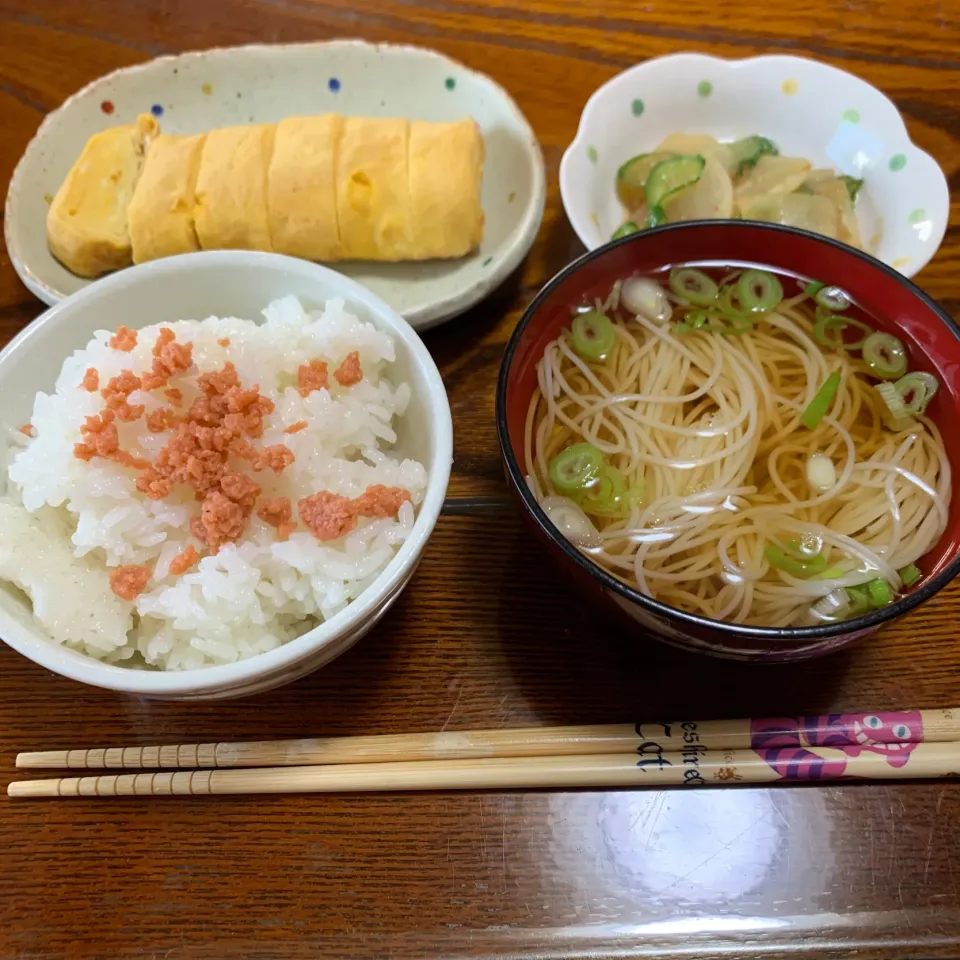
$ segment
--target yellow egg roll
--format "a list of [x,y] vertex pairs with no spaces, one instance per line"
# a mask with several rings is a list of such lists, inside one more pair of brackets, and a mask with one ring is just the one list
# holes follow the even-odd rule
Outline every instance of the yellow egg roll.
[[343,256],[337,217],[335,169],[345,119],[337,113],[322,116],[289,118],[278,124],[267,179],[267,200],[270,236],[275,252],[323,262],[340,260]]
[[456,123],[412,122],[410,128],[409,163],[410,200],[413,240],[410,259],[451,258],[463,256],[479,246],[483,234],[484,216],[480,201],[480,191],[484,158],[484,145],[478,126],[471,117]]
[[336,169],[337,191],[337,215],[344,258],[389,261],[408,259],[412,248],[412,230],[410,204],[408,155],[410,125],[406,119],[383,119],[348,117],[344,123]]
[[272,125],[222,128],[210,131],[203,146],[196,186],[195,228],[202,249],[242,249],[271,251],[267,206],[267,175],[276,127]]
[[128,206],[142,169],[146,146],[159,129],[156,121],[151,115],[141,115],[135,123],[105,130],[91,137],[51,203],[47,218],[47,237],[50,251],[65,267],[78,276],[92,278],[128,265],[132,262],[131,242],[128,227]]
[[128,208],[129,228],[134,263],[140,263],[168,256],[196,251],[200,246],[195,227],[195,191],[202,149],[207,135],[175,136],[163,134],[154,139],[148,149],[142,173]]

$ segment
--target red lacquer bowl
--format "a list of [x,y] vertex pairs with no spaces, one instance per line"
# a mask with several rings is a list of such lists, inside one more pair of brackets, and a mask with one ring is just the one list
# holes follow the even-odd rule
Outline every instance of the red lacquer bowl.
[[[522,464],[525,417],[537,382],[536,365],[545,347],[570,320],[571,305],[606,297],[615,280],[679,263],[713,261],[718,264],[747,264],[839,285],[870,315],[875,325],[896,334],[909,346],[911,369],[925,369],[937,375],[942,385],[928,411],[949,441],[952,425],[960,421],[960,327],[932,300],[894,269],[845,245],[798,230],[759,223],[709,221],[671,225],[632,235],[584,255],[550,281],[527,309],[508,344],[501,367],[496,398],[497,429],[508,480],[524,514],[559,573],[584,601],[594,602],[613,614],[631,634],[653,637],[686,649],[726,658],[772,662],[798,660],[825,654],[866,636],[929,599],[960,572],[960,496],[952,497],[947,531],[933,550],[920,562],[924,577],[917,587],[895,603],[861,617],[837,623],[801,628],[770,628],[737,626],[681,611],[649,598],[612,576],[569,543],[548,520],[528,488]],[[960,444],[947,442],[954,476],[960,476]]]

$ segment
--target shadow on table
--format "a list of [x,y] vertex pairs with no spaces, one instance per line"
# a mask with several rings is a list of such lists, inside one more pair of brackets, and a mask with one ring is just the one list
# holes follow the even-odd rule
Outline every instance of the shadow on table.
[[597,615],[591,608],[577,604],[536,553],[522,532],[518,532],[505,560],[499,587],[500,636],[502,654],[531,709],[544,722],[566,723],[689,718],[700,719],[803,714],[829,709],[851,663],[852,653],[844,650],[826,658],[783,665],[756,665],[691,654],[670,647],[645,634],[639,626],[632,631]]

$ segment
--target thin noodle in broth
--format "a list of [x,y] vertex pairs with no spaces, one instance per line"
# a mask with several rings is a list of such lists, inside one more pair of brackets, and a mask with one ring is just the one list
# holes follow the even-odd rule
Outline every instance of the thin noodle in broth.
[[[857,615],[891,600],[920,575],[914,566],[936,543],[945,529],[951,491],[950,468],[939,430],[923,413],[896,419],[876,386],[880,380],[859,350],[825,347],[818,340],[816,320],[823,315],[809,294],[780,300],[772,309],[751,317],[747,332],[732,334],[685,328],[698,308],[672,294],[668,318],[651,319],[626,308],[619,284],[602,306],[614,336],[602,359],[584,355],[574,330],[566,329],[547,346],[538,367],[539,384],[528,411],[525,441],[526,472],[534,494],[546,505],[565,495],[588,515],[569,505],[590,531],[580,545],[599,564],[631,586],[664,603],[711,618],[759,626],[803,626]],[[575,493],[557,488],[550,466],[578,443],[597,449],[617,491],[617,510],[592,508],[590,485]],[[812,429],[803,425],[833,374],[840,374],[840,383]]]

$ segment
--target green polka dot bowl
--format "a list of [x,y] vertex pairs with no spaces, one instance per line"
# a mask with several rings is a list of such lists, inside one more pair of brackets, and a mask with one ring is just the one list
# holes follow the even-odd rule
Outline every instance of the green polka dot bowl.
[[166,134],[202,133],[215,127],[276,122],[286,117],[338,112],[347,115],[446,122],[473,116],[483,133],[486,153],[481,198],[486,223],[480,250],[458,260],[411,263],[350,262],[333,264],[336,270],[363,284],[420,331],[452,318],[486,297],[515,270],[529,250],[541,224],[545,199],[545,172],[541,151],[531,126],[509,94],[493,80],[435,51],[417,47],[338,40],[328,42],[227,47],[163,57],[113,72],[92,82],[45,118],[20,161],[9,186],[4,227],[8,253],[23,282],[39,298],[50,305],[90,284],[62,267],[47,250],[45,226],[48,205],[90,136],[112,125],[131,123],[140,113],[153,113]]
[[671,133],[706,133],[725,143],[756,134],[774,141],[782,155],[806,158],[817,168],[828,168],[863,181],[855,207],[865,251],[910,277],[931,260],[943,239],[950,209],[946,177],[935,159],[911,142],[903,118],[892,101],[869,83],[847,72],[813,60],[790,56],[762,56],[735,61],[687,53],[648,60],[619,74],[593,93],[582,112],[576,136],[564,154],[560,169],[560,188],[567,217],[584,245],[592,250],[606,243],[625,217],[615,192],[615,172],[628,158],[651,151]]

